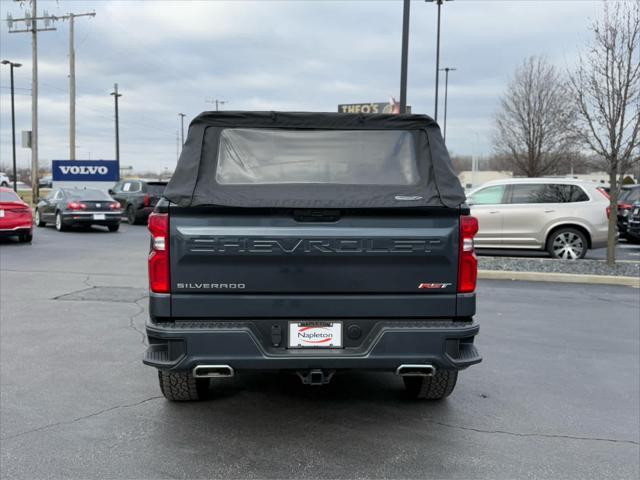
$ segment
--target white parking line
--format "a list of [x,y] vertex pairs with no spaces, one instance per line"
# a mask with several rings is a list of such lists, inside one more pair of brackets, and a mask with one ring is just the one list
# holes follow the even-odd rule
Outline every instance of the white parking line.
[[618,244],[617,247],[623,249],[640,249],[640,245],[621,244]]

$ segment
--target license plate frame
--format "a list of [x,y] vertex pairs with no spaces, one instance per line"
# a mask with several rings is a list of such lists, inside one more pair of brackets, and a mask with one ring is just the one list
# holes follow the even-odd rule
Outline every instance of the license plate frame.
[[343,348],[343,321],[290,321],[288,324],[288,339],[287,344],[289,349],[307,349],[311,348],[320,349],[339,349]]
[[93,213],[93,220],[106,220],[106,216],[104,213],[100,214],[99,213],[95,213],[94,215]]

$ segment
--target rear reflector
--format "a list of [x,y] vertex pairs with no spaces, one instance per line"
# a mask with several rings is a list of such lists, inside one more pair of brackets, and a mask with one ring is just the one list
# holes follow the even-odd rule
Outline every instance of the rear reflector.
[[460,216],[460,241],[459,258],[458,281],[458,293],[470,293],[475,291],[477,279],[478,262],[476,257],[473,239],[478,230],[478,220],[472,216]]
[[169,221],[168,214],[154,212],[149,216],[148,227],[151,234],[151,249],[148,260],[149,272],[149,280],[150,290],[155,293],[170,293],[170,273],[169,250],[169,242],[168,238],[169,230]]

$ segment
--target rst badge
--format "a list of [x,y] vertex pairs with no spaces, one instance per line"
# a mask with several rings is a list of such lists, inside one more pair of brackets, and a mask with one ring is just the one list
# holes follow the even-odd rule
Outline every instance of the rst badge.
[[342,348],[342,322],[289,322],[289,348]]
[[453,285],[451,284],[453,283],[420,283],[418,287],[420,289],[445,289]]

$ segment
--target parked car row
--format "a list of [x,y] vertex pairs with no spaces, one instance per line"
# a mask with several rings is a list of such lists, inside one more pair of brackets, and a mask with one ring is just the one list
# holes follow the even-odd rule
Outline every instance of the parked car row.
[[[470,192],[467,199],[473,213],[479,219],[479,231],[475,240],[478,249],[526,249],[548,251],[552,257],[571,260],[583,258],[589,249],[606,247],[609,209],[609,194],[602,188],[593,183],[570,179],[524,178],[489,182]],[[35,222],[40,228],[52,223],[59,232],[79,226],[103,225],[113,232],[117,231],[122,217],[131,225],[145,223],[161,197],[168,182],[127,179],[116,183],[108,193],[92,188],[56,188],[38,202],[35,209]],[[32,241],[32,221],[30,208],[10,188],[0,188],[0,236],[14,235],[24,242]],[[634,242],[640,241],[637,231],[639,218],[640,184],[623,188],[618,206],[617,216],[620,235]]]

